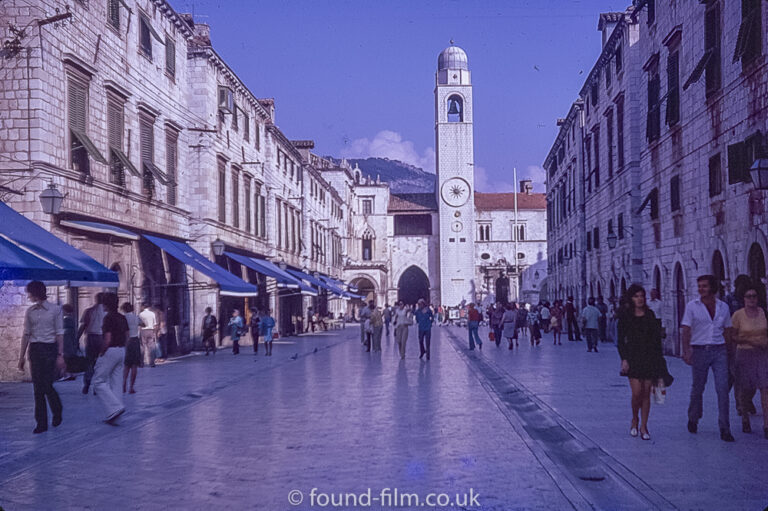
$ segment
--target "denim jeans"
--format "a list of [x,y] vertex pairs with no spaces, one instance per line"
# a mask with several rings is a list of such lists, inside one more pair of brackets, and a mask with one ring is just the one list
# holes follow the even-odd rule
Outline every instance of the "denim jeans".
[[597,350],[598,336],[598,329],[586,328],[584,330],[587,342],[588,351],[592,351],[593,349]]
[[29,344],[29,350],[30,370],[33,383],[34,399],[35,403],[34,412],[36,423],[39,428],[47,429],[48,425],[47,414],[46,397],[54,418],[60,418],[62,414],[62,405],[58,394],[53,385],[55,378],[58,347],[57,343],[39,343],[35,342]]
[[100,354],[102,347],[103,338],[101,334],[87,334],[85,354],[87,363],[84,378],[84,383],[87,387],[90,385],[94,374],[94,370],[96,362]]
[[689,421],[696,422],[703,416],[703,393],[706,386],[709,369],[711,368],[714,376],[718,405],[718,423],[720,429],[730,429],[729,412],[728,358],[725,344],[720,345],[700,346],[692,346],[692,384],[688,414]]
[[482,346],[482,342],[480,338],[478,333],[479,325],[479,321],[469,321],[468,324],[469,346],[470,349],[474,349],[476,342],[478,346]]
[[431,334],[431,330],[419,330],[418,333],[419,346],[420,350],[420,354],[425,354],[430,355]]

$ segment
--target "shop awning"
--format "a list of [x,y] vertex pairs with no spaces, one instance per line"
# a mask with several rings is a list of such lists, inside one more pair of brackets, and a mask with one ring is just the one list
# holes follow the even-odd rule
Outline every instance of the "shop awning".
[[345,292],[344,295],[345,298],[354,299],[358,299],[363,300],[367,297],[364,295],[362,295],[354,293],[349,292]]
[[318,279],[326,283],[332,293],[340,297],[343,297],[344,293],[343,289],[338,286],[330,277],[320,276]]
[[219,284],[221,295],[242,297],[249,296],[256,296],[258,292],[257,287],[244,281],[208,259],[185,243],[149,235],[143,235],[146,239],[183,264],[190,266],[204,274]]
[[98,233],[135,241],[140,239],[139,235],[120,227],[93,221],[69,220],[63,220],[60,222],[60,226],[74,228],[90,232]]
[[278,287],[282,287],[296,289],[300,287],[300,281],[269,261],[252,257],[236,254],[225,250],[224,254],[240,264],[245,266],[259,273],[275,279],[278,283]]
[[324,282],[308,274],[298,270],[289,269],[285,270],[290,274],[297,278],[305,281],[313,286],[318,289],[323,289],[327,291],[332,291],[330,286]]
[[4,203],[0,202],[0,271],[0,281],[20,281],[39,280],[49,285],[117,287],[119,283],[118,274],[110,270],[86,254],[68,244],[14,210]]

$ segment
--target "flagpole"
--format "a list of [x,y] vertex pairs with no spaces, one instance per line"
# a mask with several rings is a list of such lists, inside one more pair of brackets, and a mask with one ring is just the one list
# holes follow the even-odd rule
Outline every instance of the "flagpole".
[[520,285],[519,268],[518,245],[519,236],[518,215],[518,184],[516,167],[513,167],[514,198],[514,242],[515,240],[514,249],[515,269],[516,287],[515,285],[516,293],[516,300],[519,304],[520,298]]

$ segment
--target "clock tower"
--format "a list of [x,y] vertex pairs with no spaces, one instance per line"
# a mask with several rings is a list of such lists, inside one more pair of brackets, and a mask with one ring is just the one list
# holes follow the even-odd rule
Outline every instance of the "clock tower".
[[474,302],[478,284],[475,280],[474,226],[474,173],[472,88],[466,53],[451,42],[451,46],[442,51],[438,58],[435,94],[436,166],[436,190],[438,206],[439,237],[440,249],[439,258],[441,303],[448,306],[458,306],[463,300]]

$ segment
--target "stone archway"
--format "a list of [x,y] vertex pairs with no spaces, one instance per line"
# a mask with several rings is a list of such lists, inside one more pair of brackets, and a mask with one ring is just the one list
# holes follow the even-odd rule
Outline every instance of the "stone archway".
[[755,242],[750,247],[748,254],[748,274],[753,281],[759,283],[766,277],[766,266],[764,253],[762,248],[759,243]]
[[428,277],[421,269],[416,266],[411,266],[402,273],[398,282],[398,299],[409,305],[414,304],[421,298],[430,303],[430,285]]

